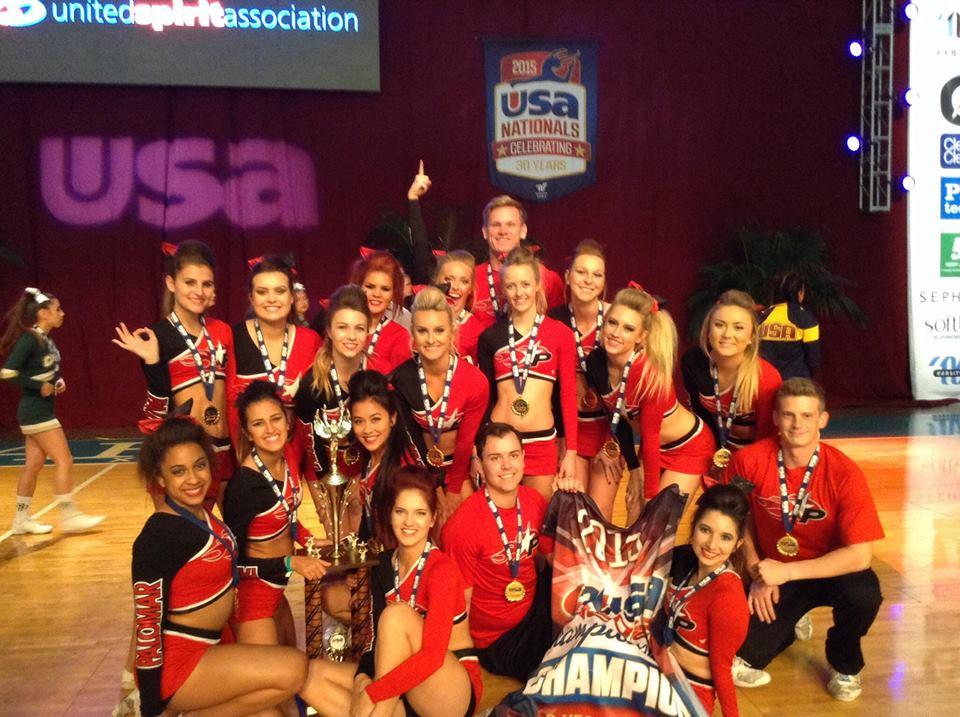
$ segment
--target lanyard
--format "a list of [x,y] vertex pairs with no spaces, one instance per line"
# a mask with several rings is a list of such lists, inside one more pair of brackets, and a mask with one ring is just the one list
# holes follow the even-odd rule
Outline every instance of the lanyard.
[[270,361],[267,348],[262,333],[258,319],[254,318],[254,327],[259,349],[268,380],[274,383],[279,389],[283,389],[285,380],[289,348],[289,337],[290,333],[289,329],[285,327],[277,378],[275,380],[273,375],[274,369]]
[[735,379],[729,409],[729,413],[724,418],[720,396],[719,381],[719,373],[716,365],[711,360],[710,369],[713,383],[716,406],[716,418],[720,440],[718,445],[721,449],[726,446],[734,418],[736,414],[736,407],[738,399],[738,388]]
[[[581,373],[587,373],[586,356],[582,344],[582,338],[577,325],[573,307],[571,303],[568,307],[570,315],[570,324],[574,334],[577,354]],[[596,323],[595,344],[599,341],[600,333],[602,329],[604,317],[604,307],[602,302],[598,300],[598,310]]]
[[201,353],[183,326],[175,312],[171,312],[167,319],[173,324],[190,351],[198,370],[204,390],[208,400],[213,401],[214,387],[216,379],[217,358],[212,340],[207,330],[205,320],[202,313],[199,317],[202,338],[205,340],[211,355],[210,369],[209,373],[206,372]]
[[486,487],[484,490],[488,506],[493,514],[501,539],[511,575],[513,579],[517,578],[519,571],[521,552],[521,537],[523,529],[520,500],[518,494],[516,504],[517,524],[516,547],[515,553],[511,556],[509,541],[508,541],[503,523],[498,510]]
[[329,376],[334,393],[340,410],[341,418],[346,411],[345,404],[337,370],[336,369],[334,364],[331,360],[329,371]]
[[390,320],[386,312],[381,318],[373,334],[369,338],[369,342],[366,351],[366,356],[372,356],[376,345],[379,340],[383,328]]
[[691,570],[668,600],[669,614],[666,626],[670,629],[675,629],[675,625],[680,612],[687,603],[700,591],[727,569],[727,563],[725,563],[702,579],[689,591],[681,597],[681,589],[687,585],[693,576],[696,569]]
[[439,410],[439,414],[435,426],[433,416],[433,411],[427,385],[425,374],[419,354],[414,355],[417,367],[424,410],[427,423],[435,445],[438,445],[443,431],[443,426],[456,363],[455,357],[451,354],[449,358]]
[[457,320],[458,325],[463,325],[466,321],[472,314],[469,314],[465,308],[462,308],[458,315]]
[[183,507],[174,502],[167,495],[165,503],[179,515],[214,538],[227,552],[231,556],[232,579],[232,586],[239,585],[238,551],[236,538],[227,526],[211,514],[207,513],[208,518],[222,528],[229,540],[216,533],[208,523],[200,519]]
[[491,304],[493,308],[493,312],[496,316],[500,311],[500,306],[497,298],[497,294],[495,286],[492,265],[488,263],[487,270],[487,275]]
[[781,517],[785,531],[788,535],[792,532],[796,521],[804,512],[809,496],[809,485],[815,468],[819,460],[819,443],[807,466],[797,493],[797,498],[792,511],[790,509],[785,466],[783,460],[783,450],[778,448],[777,460],[779,479]]
[[626,398],[626,389],[629,375],[632,365],[636,358],[640,355],[641,351],[635,351],[628,360],[624,367],[617,391],[617,399],[615,409],[610,421],[611,431],[611,435],[615,440],[619,423],[624,410]]
[[[297,540],[298,528],[296,509],[296,504],[292,508],[284,498],[282,492],[278,489],[274,478],[267,467],[260,458],[255,447],[251,451],[251,457],[258,470],[270,486],[287,516],[293,540]],[[289,466],[284,460],[285,470],[285,484],[289,483],[291,490],[291,502],[297,503],[296,491]]]
[[537,339],[540,326],[544,316],[537,313],[530,335],[526,353],[523,362],[523,371],[521,375],[517,357],[515,340],[514,335],[515,331],[512,318],[509,319],[508,332],[509,352],[514,385],[517,395],[522,395],[532,363],[537,352]]
[[[416,599],[422,574],[429,554],[433,547],[428,539],[417,564],[415,576],[410,597],[407,602],[410,607],[416,610]],[[395,593],[397,602],[401,602],[400,591],[399,560],[398,553],[395,552],[393,562],[393,572]]]
[[32,327],[41,337],[48,352],[51,356],[53,360],[53,379],[52,383],[56,384],[60,377],[60,369],[61,355],[58,348],[50,336],[43,331],[37,324]]

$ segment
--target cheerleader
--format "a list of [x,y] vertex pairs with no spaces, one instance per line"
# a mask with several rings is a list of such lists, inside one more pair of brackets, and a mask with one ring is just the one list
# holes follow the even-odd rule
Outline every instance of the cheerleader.
[[[599,451],[607,434],[607,418],[597,394],[586,382],[586,359],[598,344],[605,312],[609,305],[601,299],[605,292],[605,256],[602,246],[591,238],[578,243],[565,276],[570,302],[550,309],[547,315],[571,327],[575,339],[577,359],[578,452],[577,457],[577,476],[581,486],[587,486],[589,482],[590,463]],[[630,450],[626,454],[631,471],[638,469],[635,452]]]
[[319,560],[294,553],[293,542],[305,546],[312,533],[296,519],[302,495],[299,470],[293,448],[288,442],[290,424],[275,385],[269,381],[255,380],[240,394],[235,403],[241,429],[251,449],[227,487],[224,499],[224,520],[237,538],[242,576],[238,589],[238,599],[232,620],[238,642],[249,644],[284,644],[296,647],[296,635],[292,613],[283,593],[291,573],[295,571],[309,580],[317,580],[325,574],[326,564]]
[[[163,308],[165,318],[152,325],[131,331],[121,322],[112,343],[140,357],[148,389],[144,412],[147,419],[160,420],[178,407],[189,408],[189,412],[211,436],[218,461],[207,499],[208,508],[220,499],[226,482],[232,474],[234,462],[226,414],[226,376],[228,357],[233,354],[233,336],[229,326],[224,322],[206,317],[204,313],[214,302],[214,260],[210,249],[203,242],[188,240],[176,246],[163,243],[165,292]],[[154,499],[156,504],[160,496],[156,493]]]
[[434,546],[438,504],[432,477],[424,469],[403,468],[393,476],[389,514],[392,541],[397,547],[381,553],[371,576],[375,633],[373,649],[364,654],[359,665],[352,663],[319,661],[315,669],[319,676],[317,693],[323,695],[323,702],[316,706],[318,713],[327,717],[414,714],[426,717],[472,716],[482,694],[481,671],[469,632],[464,588],[455,562]]
[[403,306],[403,275],[398,261],[389,252],[377,251],[356,261],[349,281],[361,287],[366,297],[370,317],[369,334],[366,341],[367,368],[387,375],[411,356],[410,335],[406,329],[394,320]]
[[265,380],[274,384],[289,416],[293,415],[294,399],[303,374],[310,368],[322,342],[320,336],[312,330],[296,323],[294,279],[292,268],[286,258],[279,256],[267,256],[251,260],[248,288],[252,317],[232,326],[234,360],[228,362],[227,379],[227,392],[231,435],[238,448],[242,432],[236,409],[237,398],[253,380]]
[[721,295],[702,323],[699,346],[690,348],[682,357],[681,368],[684,386],[688,395],[687,404],[710,427],[719,448],[715,457],[715,467],[718,471],[726,466],[734,451],[753,442],[774,434],[773,414],[775,394],[781,382],[780,375],[775,367],[760,357],[758,322],[753,298],[739,290],[729,290]]
[[276,707],[292,697],[304,685],[308,663],[302,651],[286,646],[220,644],[221,633],[234,609],[234,594],[239,578],[237,542],[230,530],[204,507],[205,497],[210,494],[215,460],[206,431],[187,418],[170,417],[145,439],[139,457],[139,473],[163,498],[157,510],[148,519],[133,546],[132,576],[135,605],[136,668],[141,700],[141,713],[146,717],[171,712],[201,711],[219,714],[282,714]]
[[479,335],[492,323],[487,318],[474,314],[471,310],[475,289],[475,259],[470,253],[462,250],[455,250],[437,258],[437,268],[434,278],[434,284],[446,289],[446,296],[456,318],[456,349],[459,356],[476,366]]
[[457,356],[455,349],[456,333],[454,310],[438,288],[428,286],[416,295],[412,308],[414,357],[402,365],[394,372],[392,380],[400,400],[405,423],[411,433],[420,434],[427,448],[426,459],[430,467],[443,470],[444,486],[441,522],[447,518],[472,491],[468,477],[475,436],[487,407],[489,392],[488,380],[479,369]]
[[62,530],[71,534],[91,529],[104,520],[104,516],[93,516],[82,513],[74,504],[71,472],[73,459],[65,434],[55,413],[55,397],[66,391],[66,384],[60,374],[60,352],[50,336],[51,331],[62,326],[65,315],[57,298],[32,287],[25,289],[21,297],[6,315],[6,327],[0,341],[0,356],[12,348],[0,372],[0,379],[9,380],[20,386],[22,393],[17,410],[17,419],[25,439],[25,464],[17,485],[17,504],[11,532],[15,535],[51,533],[52,526],[33,519],[30,514],[30,504],[35,491],[38,475],[48,456],[54,461],[56,501],[60,509]]
[[738,717],[739,713],[731,670],[736,653],[746,638],[749,622],[749,611],[740,576],[734,566],[741,561],[740,551],[749,506],[743,493],[733,486],[714,485],[701,494],[693,518],[693,530],[689,544],[675,548],[672,556],[671,581],[653,632],[661,644],[668,646],[703,705],[707,714],[713,714],[715,701],[719,699],[723,717]]
[[[478,353],[480,367],[490,383],[489,420],[507,423],[522,433],[525,460],[524,484],[536,489],[549,501],[555,479],[576,478],[577,432],[576,353],[574,337],[568,327],[545,315],[546,307],[540,277],[540,263],[528,249],[518,246],[505,260],[502,272],[502,283],[508,306],[507,315],[481,334]],[[566,442],[564,454],[558,463],[556,423],[559,417],[563,421]],[[554,405],[559,405],[560,416],[555,416]]]
[[591,475],[589,492],[605,516],[610,518],[622,470],[622,455],[632,449],[634,431],[640,436],[643,471],[642,492],[632,481],[628,493],[629,514],[632,518],[642,503],[639,494],[648,499],[670,484],[677,483],[683,493],[692,494],[700,485],[702,475],[708,471],[715,447],[711,435],[697,416],[678,403],[673,382],[677,345],[676,327],[668,313],[660,308],[656,299],[644,290],[633,287],[620,290],[606,313],[601,348],[596,348],[587,360],[587,381],[600,397],[610,417],[609,434],[598,453]]
[[[343,424],[350,420],[347,387],[353,374],[364,367],[364,350],[370,318],[366,297],[357,285],[345,285],[333,293],[325,314],[325,340],[310,369],[304,373],[295,397],[295,411],[300,442],[306,452],[303,464],[303,473],[318,511],[324,513],[321,509],[323,502],[317,480],[329,470],[328,440],[319,434],[324,420],[331,424]],[[344,440],[338,446],[338,466],[347,475],[357,475],[359,456],[357,449]]]

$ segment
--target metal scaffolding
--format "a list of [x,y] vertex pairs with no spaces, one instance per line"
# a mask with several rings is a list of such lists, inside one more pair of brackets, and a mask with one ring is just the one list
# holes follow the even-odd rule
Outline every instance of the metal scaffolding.
[[862,0],[862,26],[864,46],[864,55],[861,65],[861,120],[860,127],[863,146],[860,155],[860,170],[859,174],[860,194],[859,205],[862,212],[889,212],[891,204],[891,166],[893,91],[894,0]]

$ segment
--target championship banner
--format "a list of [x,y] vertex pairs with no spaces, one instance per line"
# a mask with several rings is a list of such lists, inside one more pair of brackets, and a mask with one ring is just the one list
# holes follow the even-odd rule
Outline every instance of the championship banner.
[[647,504],[639,521],[625,529],[606,522],[593,500],[584,494],[554,493],[542,535],[555,539],[552,596],[552,617],[557,638],[523,688],[505,697],[494,713],[498,717],[612,717],[643,716],[707,717],[703,707],[671,654],[649,635],[667,588],[676,528],[685,503],[675,486],[663,491]]
[[908,129],[908,173],[917,181],[908,196],[907,228],[908,234],[908,278],[910,357],[913,397],[922,400],[960,398],[960,60],[960,0],[915,0],[919,13],[910,23],[910,88],[916,92],[917,100],[910,106]]
[[596,41],[527,41],[485,39],[484,46],[487,105],[487,152],[491,183],[515,197],[541,202],[559,198],[593,184],[595,180],[597,109]]

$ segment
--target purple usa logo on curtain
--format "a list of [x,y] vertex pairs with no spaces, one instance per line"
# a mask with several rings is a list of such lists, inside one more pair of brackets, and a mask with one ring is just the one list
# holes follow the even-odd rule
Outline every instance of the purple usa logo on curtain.
[[484,39],[487,104],[487,151],[491,182],[513,196],[535,201],[547,201],[561,197],[593,184],[595,180],[596,133],[597,121],[596,41],[512,40]]

